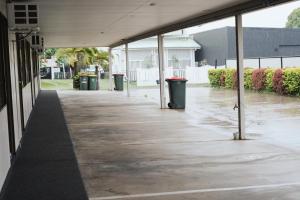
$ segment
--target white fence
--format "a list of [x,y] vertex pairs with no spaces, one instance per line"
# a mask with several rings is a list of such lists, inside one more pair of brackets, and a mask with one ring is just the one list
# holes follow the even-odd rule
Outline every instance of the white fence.
[[[194,84],[209,83],[208,74],[208,70],[214,67],[210,66],[203,66],[201,67],[187,67],[186,69],[182,69],[166,68],[165,71],[165,76],[166,78],[175,76],[177,77],[186,78],[190,84]],[[157,68],[144,69],[138,68],[136,72],[136,76],[137,86],[153,86],[157,85],[157,80],[159,80],[159,69]]]
[[[260,68],[258,67],[265,68],[269,67],[268,68],[295,67],[299,67],[300,65],[300,57],[276,57],[272,58],[256,58],[244,59],[244,65],[245,67],[256,68]],[[236,67],[237,65],[236,60],[234,59],[229,59],[231,60],[226,60],[226,65],[229,67]]]

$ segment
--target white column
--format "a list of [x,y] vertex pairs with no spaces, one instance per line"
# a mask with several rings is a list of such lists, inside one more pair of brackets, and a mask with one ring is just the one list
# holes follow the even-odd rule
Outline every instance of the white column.
[[239,134],[239,139],[241,140],[245,139],[245,114],[244,93],[244,66],[243,61],[244,57],[243,46],[243,32],[242,19],[242,15],[236,15],[235,20],[236,18],[236,45],[237,65],[237,69],[238,89],[238,110]]
[[163,37],[162,35],[158,35],[158,53],[159,69],[160,91],[160,101],[161,107],[162,109],[166,108],[166,104],[165,87],[165,69],[164,54],[164,50]]
[[113,77],[112,72],[112,65],[113,61],[112,63],[113,59],[112,54],[112,50],[113,49],[109,48],[109,90],[112,91],[113,89],[113,84],[112,75]]
[[63,67],[63,79],[66,79],[65,64],[63,63],[62,63]]
[[125,55],[126,69],[127,86],[127,94],[128,98],[130,96],[129,85],[129,62],[128,47],[128,43],[126,43],[125,46]]

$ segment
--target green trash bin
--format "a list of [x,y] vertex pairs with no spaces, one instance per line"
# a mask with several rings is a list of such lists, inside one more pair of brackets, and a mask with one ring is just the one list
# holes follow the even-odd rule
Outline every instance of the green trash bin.
[[90,80],[88,80],[89,86],[89,90],[97,90],[97,76],[95,75],[89,75],[88,79]]
[[185,109],[186,88],[186,84],[187,80],[182,78],[174,77],[165,80],[168,82],[169,92],[170,102],[168,103],[168,107],[172,109]]
[[88,76],[86,75],[81,75],[80,78],[80,90],[88,90]]
[[121,91],[123,91],[123,80],[124,74],[113,74],[114,78],[115,87],[114,90]]

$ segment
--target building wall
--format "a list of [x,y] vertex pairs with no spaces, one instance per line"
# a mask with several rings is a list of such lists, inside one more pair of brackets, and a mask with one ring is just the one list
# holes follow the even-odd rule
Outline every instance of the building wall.
[[[5,179],[10,166],[10,159],[9,140],[8,124],[7,113],[7,108],[5,105],[0,111],[0,191]],[[6,5],[5,0],[0,0],[0,11],[5,17],[6,15]]]
[[[244,28],[244,57],[247,58],[266,57],[289,56],[296,56],[300,55],[300,29],[270,28]],[[217,59],[218,61],[218,65],[223,65],[223,61],[226,59],[231,59],[236,57],[236,46],[235,27],[226,27],[222,28],[200,33],[194,35],[194,39],[200,44],[202,45],[201,59],[207,59],[209,65],[214,65],[214,60]]]
[[227,34],[226,29],[222,28],[221,29],[217,29],[209,31],[199,33],[194,35],[194,40],[201,45],[201,49],[200,58],[197,58],[201,61],[206,60],[209,65],[215,65],[215,61],[217,60],[218,65],[223,65],[225,64],[225,60],[227,57],[227,42],[228,44],[227,38]]
[[4,182],[5,178],[10,166],[10,159],[9,142],[8,131],[7,114],[7,110],[5,106],[0,112],[0,125],[1,129],[0,132],[0,188],[1,188]]
[[[32,110],[32,103],[35,99],[38,94],[39,89],[38,85],[39,81],[37,77],[32,79],[35,83],[35,87],[31,88],[31,83],[29,83],[22,89],[23,97],[23,102],[20,101],[19,88],[19,78],[16,47],[15,34],[13,33],[9,33],[9,51],[10,71],[11,85],[12,99],[13,111],[14,131],[15,141],[14,141],[16,149],[17,149],[20,143],[22,137],[21,116],[21,104],[23,104],[25,125],[27,124],[30,115]],[[11,164],[10,165],[11,154],[9,144],[9,135],[7,106],[4,106],[0,111],[0,192],[6,177]],[[6,0],[0,0],[0,12],[6,16]],[[35,93],[31,92],[35,90]]]
[[23,101],[24,117],[24,121],[25,125],[26,125],[30,116],[30,114],[32,110],[32,104],[31,83],[29,83],[22,89],[23,95]]
[[11,33],[9,35],[9,40],[10,40],[9,44],[10,60],[11,82],[12,91],[13,111],[14,122],[15,140],[15,146],[18,147],[21,139],[22,137],[21,116],[20,105],[19,86],[18,69],[16,57],[17,57],[16,48],[16,43],[14,42],[16,39],[15,34]]

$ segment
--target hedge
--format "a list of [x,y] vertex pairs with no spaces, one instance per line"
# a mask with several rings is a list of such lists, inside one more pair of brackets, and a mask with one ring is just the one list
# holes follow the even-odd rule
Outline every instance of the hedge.
[[212,69],[208,71],[208,76],[210,83],[212,87],[220,87],[221,85],[221,76],[224,72],[226,70],[222,69]]
[[252,77],[253,69],[245,69],[244,74],[244,85],[246,89],[251,89],[253,88],[252,83]]
[[300,94],[300,69],[298,68],[287,68],[289,69],[285,69],[283,75],[283,86],[287,94],[299,96]]
[[[265,68],[267,69],[255,69],[245,68],[244,73],[244,84],[245,88],[258,91],[265,91],[274,92],[281,95],[286,94],[284,95],[300,96],[300,68],[273,69]],[[211,86],[216,87],[220,87],[229,88],[233,89],[237,87],[237,73],[235,69],[229,69],[213,69],[209,70],[209,78]]]

